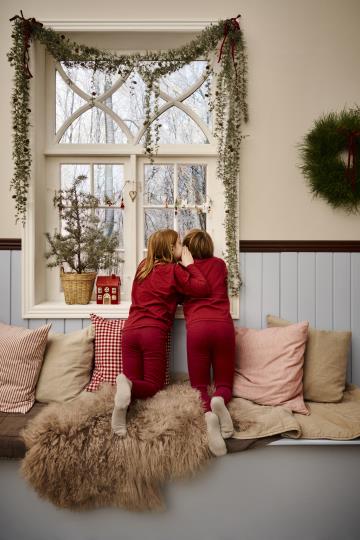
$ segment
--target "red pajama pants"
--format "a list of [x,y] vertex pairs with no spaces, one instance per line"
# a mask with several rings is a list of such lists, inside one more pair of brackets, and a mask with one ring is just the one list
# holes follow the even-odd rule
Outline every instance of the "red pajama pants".
[[152,326],[146,327],[124,329],[122,340],[122,354],[123,372],[132,382],[132,398],[137,399],[137,398],[144,399],[152,396],[164,387],[166,374],[167,342],[168,331],[164,328]]
[[214,396],[219,396],[223,397],[225,403],[231,400],[232,394],[235,359],[235,331],[233,321],[228,321],[205,320],[191,323],[187,328],[187,350],[188,368],[191,385],[200,392],[205,411],[210,411],[210,398],[208,394],[208,387],[211,383],[211,375],[210,371],[212,366],[213,372],[213,380],[215,388]]

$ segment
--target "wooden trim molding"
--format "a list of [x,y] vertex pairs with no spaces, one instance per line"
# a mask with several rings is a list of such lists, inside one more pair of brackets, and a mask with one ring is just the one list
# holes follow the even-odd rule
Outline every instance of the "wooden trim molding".
[[0,238],[0,250],[21,250],[21,239],[5,238]]
[[239,248],[240,252],[283,252],[287,251],[298,252],[360,252],[360,241],[352,240],[345,240],[343,241],[333,240],[262,240],[239,240]]
[[[240,252],[282,252],[287,251],[304,252],[308,251],[313,252],[360,252],[360,241],[352,240],[337,241],[327,240],[326,241],[320,240],[311,241],[309,240],[240,240],[239,245]],[[0,238],[0,250],[21,250],[21,239]]]

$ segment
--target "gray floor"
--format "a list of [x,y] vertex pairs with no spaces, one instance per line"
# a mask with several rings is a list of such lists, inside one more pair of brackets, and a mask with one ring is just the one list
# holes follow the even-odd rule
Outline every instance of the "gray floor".
[[228,540],[360,540],[359,488],[360,484],[360,446],[332,447],[317,446],[285,447],[275,446],[250,450],[214,460],[206,471],[189,480],[169,484],[165,489],[167,510],[161,514],[132,513],[119,509],[108,508],[80,513],[62,510],[45,501],[39,499],[35,492],[23,482],[18,473],[19,461],[0,461],[0,540]]

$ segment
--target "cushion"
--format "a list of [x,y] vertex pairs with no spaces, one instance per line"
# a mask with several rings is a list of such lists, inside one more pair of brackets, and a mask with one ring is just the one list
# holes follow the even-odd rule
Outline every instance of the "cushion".
[[4,412],[15,412],[26,413],[33,405],[35,401],[35,387],[38,380],[51,323],[32,330],[21,327],[0,323],[0,410]]
[[90,382],[94,356],[94,329],[91,324],[90,326],[81,330],[72,332],[65,334],[49,334],[44,356],[44,360],[37,385],[35,396],[37,401],[45,403],[56,402],[63,402],[73,399],[78,396],[88,383]]
[[101,317],[95,314],[91,314],[90,318],[95,330],[95,352],[94,367],[91,379],[85,389],[90,392],[98,390],[99,386],[102,382],[108,382],[112,384],[116,384],[116,377],[122,370],[121,346],[122,332],[125,320],[121,319],[109,319]]
[[26,414],[18,413],[6,413],[0,412],[0,458],[15,459],[24,458],[26,451],[25,443],[22,434],[22,430],[27,426],[28,422],[35,418],[36,415],[46,407],[46,404],[35,402],[33,406]]
[[[309,334],[305,350],[303,386],[304,399],[316,402],[338,402],[342,400],[344,394],[346,382],[346,374],[349,349],[351,341],[351,331],[336,331],[318,330],[313,327],[309,326]],[[282,327],[293,324],[289,321],[272,315],[267,315],[267,327]]]
[[[122,372],[122,356],[121,349],[122,333],[125,322],[123,319],[107,319],[91,313],[90,317],[95,330],[95,356],[94,369],[92,375],[91,380],[85,389],[91,392],[97,390],[102,382],[108,382],[114,385],[116,384],[116,376]],[[171,346],[171,332],[169,332],[167,346],[167,357],[166,384],[169,384],[169,361]]]
[[295,412],[306,415],[310,414],[304,402],[302,385],[304,351],[308,333],[308,320],[284,327],[256,329],[241,327],[236,328],[236,351],[235,372],[233,390],[233,395],[247,399],[259,404],[275,406],[279,405],[284,406]]

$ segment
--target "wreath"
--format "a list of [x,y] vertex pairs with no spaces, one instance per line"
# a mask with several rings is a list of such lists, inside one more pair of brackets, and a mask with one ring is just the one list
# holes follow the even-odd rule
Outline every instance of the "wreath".
[[344,207],[349,213],[358,211],[360,200],[360,169],[358,165],[360,158],[360,107],[348,110],[344,110],[339,113],[330,113],[319,118],[315,123],[314,127],[305,137],[303,143],[299,146],[303,162],[301,168],[307,180],[312,193],[325,199],[335,208]]

